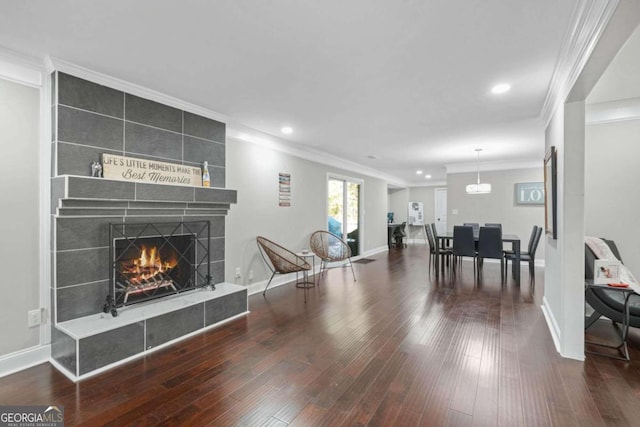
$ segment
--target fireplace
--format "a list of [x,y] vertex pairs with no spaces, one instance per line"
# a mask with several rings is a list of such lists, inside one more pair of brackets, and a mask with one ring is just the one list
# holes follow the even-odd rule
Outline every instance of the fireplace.
[[[51,351],[52,363],[75,381],[92,375],[248,313],[247,287],[225,282],[225,218],[233,204],[237,204],[237,191],[225,188],[226,127],[224,123],[178,108],[182,103],[177,100],[169,106],[148,99],[128,93],[54,70],[52,74],[51,144],[52,150],[51,209],[52,218],[51,259],[53,273],[51,283],[52,306]],[[199,168],[204,160],[209,160],[211,187],[189,187],[90,177],[90,163],[100,161],[104,152],[126,156],[149,158]],[[152,276],[134,280],[138,269]],[[176,254],[164,252],[169,246]]]
[[188,222],[128,224],[124,223],[110,224],[110,250],[111,258],[110,291],[103,308],[104,313],[109,312],[115,317],[119,308],[125,306],[187,291],[206,286],[213,286],[209,269],[210,261],[209,257],[210,227],[209,221],[193,221]]

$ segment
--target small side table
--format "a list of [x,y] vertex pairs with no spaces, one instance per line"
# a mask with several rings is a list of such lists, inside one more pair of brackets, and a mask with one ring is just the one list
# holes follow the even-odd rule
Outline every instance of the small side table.
[[[311,279],[308,271],[303,271],[303,275],[302,280],[298,280],[298,273],[296,273],[296,287],[301,288],[310,288],[315,286],[315,281]],[[305,253],[301,252],[297,252],[296,255],[303,258],[308,262],[308,259],[311,258],[312,270],[311,276],[313,276],[315,269],[315,256],[313,252],[307,252]]]
[[627,345],[627,340],[630,320],[629,307],[629,299],[632,294],[634,294],[634,290],[630,287],[617,287],[609,286],[606,284],[594,284],[592,280],[585,280],[585,292],[589,289],[605,289],[610,291],[621,292],[624,294],[624,313],[621,333],[616,327],[620,340],[620,344],[616,345],[612,345],[584,340],[585,344],[589,344],[609,348],[616,349],[620,352],[621,356],[619,357],[604,353],[584,350],[587,353],[599,355],[625,361],[630,361],[630,358]]

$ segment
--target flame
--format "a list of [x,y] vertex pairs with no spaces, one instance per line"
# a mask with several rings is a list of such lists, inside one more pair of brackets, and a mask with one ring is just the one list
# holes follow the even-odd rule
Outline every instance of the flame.
[[154,246],[149,249],[145,246],[142,246],[141,252],[139,258],[133,259],[126,263],[123,272],[130,276],[130,281],[135,284],[138,284],[152,278],[160,273],[163,273],[169,271],[177,265],[177,260],[175,256],[168,260],[163,261],[160,256],[158,248]]

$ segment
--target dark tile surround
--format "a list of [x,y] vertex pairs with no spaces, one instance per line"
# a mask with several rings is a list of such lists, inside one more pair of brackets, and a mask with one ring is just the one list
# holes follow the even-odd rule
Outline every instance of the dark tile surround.
[[[52,128],[53,172],[51,183],[52,209],[52,282],[53,308],[52,357],[72,374],[80,376],[247,311],[246,291],[230,295],[120,328],[81,339],[71,337],[57,326],[76,319],[101,313],[102,303],[109,292],[109,223],[176,222],[194,220],[211,220],[211,272],[214,284],[224,282],[225,215],[237,198],[236,191],[225,189],[225,124],[60,72],[53,72]],[[200,167],[203,161],[208,161],[213,188],[199,188],[114,181],[89,177],[91,161],[101,161],[102,152]]]

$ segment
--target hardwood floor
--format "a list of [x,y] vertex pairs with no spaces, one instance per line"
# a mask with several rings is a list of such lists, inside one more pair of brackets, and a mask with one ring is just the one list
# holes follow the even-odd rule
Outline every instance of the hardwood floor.
[[[308,426],[312,425],[429,426],[543,426],[640,425],[640,335],[634,328],[630,340],[631,364],[589,354],[585,363],[561,358],[556,352],[540,308],[543,288],[543,271],[538,270],[536,287],[529,286],[526,267],[520,289],[511,281],[501,286],[498,264],[485,264],[483,281],[475,284],[469,260],[453,282],[448,276],[438,281],[428,273],[426,248],[415,245],[374,256],[375,262],[354,265],[358,279],[354,284],[350,269],[331,269],[318,288],[311,289],[305,306],[302,290],[289,285],[270,290],[265,298],[260,294],[250,297],[250,315],[74,385],[47,363],[0,379],[0,405],[64,405],[66,425],[193,425]],[[607,333],[611,325],[603,323],[593,333]]]

